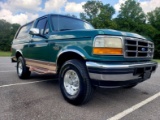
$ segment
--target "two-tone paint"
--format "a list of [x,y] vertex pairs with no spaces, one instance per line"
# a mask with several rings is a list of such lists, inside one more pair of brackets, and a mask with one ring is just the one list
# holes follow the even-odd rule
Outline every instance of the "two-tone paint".
[[[94,38],[98,35],[114,36],[121,37],[123,42],[123,40],[126,37],[141,39],[143,41],[148,41],[148,40],[140,35],[133,33],[119,31],[115,30],[107,29],[95,29],[87,30],[83,29],[79,30],[55,31],[54,32],[51,26],[51,16],[55,16],[51,14],[46,16],[49,24],[49,32],[47,35],[34,38],[33,35],[28,34],[28,37],[23,39],[19,40],[15,37],[12,44],[12,55],[13,61],[16,61],[18,56],[20,55],[24,57],[28,66],[34,66],[35,61],[40,61],[39,63],[44,65],[45,64],[47,65],[43,68],[47,68],[51,71],[53,71],[56,73],[60,67],[60,65],[58,64],[61,59],[67,58],[69,54],[73,54],[72,58],[75,55],[85,61],[89,61],[101,63],[106,64],[132,64],[138,62],[146,62],[151,61],[152,58],[125,58],[124,55],[114,56],[116,55],[95,55],[92,53],[93,49]],[[39,18],[34,21],[32,27],[33,29],[35,25],[40,18]],[[53,69],[50,67],[53,66]],[[156,65],[156,63],[153,64]]]

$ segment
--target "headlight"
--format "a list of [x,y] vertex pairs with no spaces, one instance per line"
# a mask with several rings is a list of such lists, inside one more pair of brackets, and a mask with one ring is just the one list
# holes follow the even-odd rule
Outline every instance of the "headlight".
[[121,55],[123,54],[122,39],[119,37],[103,36],[96,36],[94,40],[93,49],[93,54],[106,55]]

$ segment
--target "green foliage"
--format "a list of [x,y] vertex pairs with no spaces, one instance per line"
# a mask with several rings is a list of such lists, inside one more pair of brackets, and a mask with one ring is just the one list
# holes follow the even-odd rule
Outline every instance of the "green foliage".
[[91,20],[95,18],[96,16],[97,18],[97,14],[98,15],[100,10],[103,5],[104,4],[100,1],[88,1],[84,6],[83,4],[83,8],[85,12],[86,13],[82,15],[86,17],[83,18]]
[[113,21],[112,22],[112,17],[115,12],[114,8],[108,4],[101,6],[100,11],[100,13],[96,16],[98,17],[96,17],[92,20],[92,24],[97,28],[107,28],[105,27],[110,28],[116,29],[117,28],[117,24]]
[[99,1],[92,0],[87,2],[86,3],[83,7],[85,12],[86,13],[80,13],[80,18],[89,22],[96,28],[107,28],[116,29],[124,31],[133,32],[140,34],[151,40],[155,43],[155,53],[154,57],[156,58],[160,58],[160,13],[160,8],[156,8],[155,10],[145,14],[140,6],[140,2],[139,4],[136,0],[128,0],[123,4],[121,5],[119,13],[116,18],[113,19],[113,15],[115,14],[115,11],[113,7],[109,4],[104,5],[103,3]]
[[13,39],[16,32],[20,25],[18,24],[11,24],[7,22],[4,20],[0,20],[0,50],[5,51],[9,51],[11,46],[11,43]]
[[96,28],[112,28],[116,29],[117,27],[117,26],[116,22],[112,21],[112,17],[115,13],[115,11],[113,7],[109,4],[104,5],[101,1],[88,1],[84,6],[83,4],[83,8],[85,12],[86,13],[80,13],[80,18],[89,22]]
[[141,7],[140,8],[140,4],[134,0],[128,0],[123,4],[122,4],[120,9],[119,14],[117,17],[117,24],[118,24],[120,29],[128,31],[137,32],[139,33],[142,29],[140,25],[142,25],[146,23],[146,17]]
[[148,13],[147,16],[149,23],[158,30],[160,31],[160,7],[158,8],[155,9],[155,10]]
[[134,0],[128,0],[123,4],[121,4],[121,7],[119,13],[118,18],[125,19],[127,19],[133,22],[141,23],[145,23],[146,19],[145,15],[141,7],[140,8],[140,4]]
[[158,59],[155,59],[153,60],[157,62],[160,63],[160,60]]
[[152,26],[158,31],[153,34],[155,35],[151,37],[154,39],[155,47],[155,58],[160,58],[160,7],[158,8],[155,9],[155,10],[148,13],[147,12],[148,23]]

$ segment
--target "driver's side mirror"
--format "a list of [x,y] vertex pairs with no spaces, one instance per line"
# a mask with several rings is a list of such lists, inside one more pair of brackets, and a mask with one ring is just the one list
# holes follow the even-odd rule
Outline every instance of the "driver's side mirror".
[[39,35],[40,34],[40,30],[37,28],[31,28],[29,32],[29,34],[34,35]]

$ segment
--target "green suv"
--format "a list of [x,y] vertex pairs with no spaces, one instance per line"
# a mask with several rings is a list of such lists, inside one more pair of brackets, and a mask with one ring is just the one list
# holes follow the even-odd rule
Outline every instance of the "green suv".
[[150,78],[152,73],[156,70],[157,64],[156,62],[151,61],[153,57],[154,51],[154,44],[150,41],[140,35],[134,33],[124,32],[108,29],[94,29],[88,22],[75,18],[67,16],[54,14],[50,14],[39,18],[20,27],[15,36],[12,45],[12,62],[17,62],[17,73],[20,79],[24,79],[29,77],[32,71],[40,74],[44,74],[51,73],[59,75],[59,82],[61,91],[64,98],[70,103],[75,105],[79,105],[89,101],[92,95],[94,86],[102,87],[107,88],[105,87],[113,88],[118,87],[131,88],[135,86],[139,83],[144,81]]

